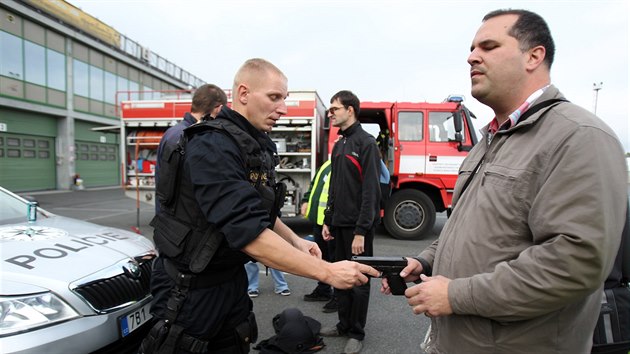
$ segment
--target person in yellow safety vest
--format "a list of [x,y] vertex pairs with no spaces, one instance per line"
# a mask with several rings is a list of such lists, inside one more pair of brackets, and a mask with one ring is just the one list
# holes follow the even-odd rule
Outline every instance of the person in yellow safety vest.
[[[314,240],[318,245],[322,252],[322,258],[327,261],[332,261],[332,257],[334,253],[335,241],[324,241],[322,235],[322,227],[324,220],[324,212],[328,200],[328,196],[331,167],[331,161],[328,160],[321,165],[312,181],[309,189],[304,195],[301,201],[301,214],[311,222],[313,226],[313,234]],[[323,308],[323,312],[327,313],[336,312],[337,308],[337,302],[333,292],[333,288],[328,284],[319,281],[317,287],[309,294],[304,295],[304,301],[327,301]]]
[[331,170],[331,161],[327,159],[320,167],[311,183],[309,190],[304,195],[301,202],[306,203],[301,206],[306,211],[302,214],[313,223],[319,226],[323,225],[324,217],[324,213],[328,199],[329,177]]

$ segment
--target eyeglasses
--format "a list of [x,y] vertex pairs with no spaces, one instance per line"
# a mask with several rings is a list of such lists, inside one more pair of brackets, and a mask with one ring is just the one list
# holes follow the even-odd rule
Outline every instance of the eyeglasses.
[[339,107],[330,107],[328,111],[331,114],[335,114],[336,111],[342,109],[346,108],[343,106]]

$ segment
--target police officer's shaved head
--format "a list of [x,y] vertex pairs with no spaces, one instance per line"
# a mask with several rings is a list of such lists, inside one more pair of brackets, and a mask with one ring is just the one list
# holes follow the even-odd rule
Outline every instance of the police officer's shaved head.
[[246,61],[237,72],[235,76],[232,97],[232,109],[240,114],[248,120],[256,129],[266,132],[270,132],[277,121],[281,116],[287,114],[287,109],[285,101],[288,95],[288,79],[277,67],[264,59],[254,58]]
[[287,79],[281,70],[267,60],[259,58],[253,58],[246,61],[239,69],[236,74],[234,79],[233,92],[237,92],[239,85],[244,84],[248,86],[252,89],[255,89],[261,81],[264,81],[268,74],[272,74],[281,75],[286,81]]

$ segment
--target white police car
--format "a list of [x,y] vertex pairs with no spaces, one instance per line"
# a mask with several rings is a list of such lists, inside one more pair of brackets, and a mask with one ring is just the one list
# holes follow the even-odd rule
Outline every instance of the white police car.
[[30,223],[26,214],[32,203],[0,187],[0,352],[5,353],[107,353],[120,353],[136,350],[152,318],[149,312],[151,263],[156,254],[152,241],[134,233],[55,215],[42,209],[31,209]]

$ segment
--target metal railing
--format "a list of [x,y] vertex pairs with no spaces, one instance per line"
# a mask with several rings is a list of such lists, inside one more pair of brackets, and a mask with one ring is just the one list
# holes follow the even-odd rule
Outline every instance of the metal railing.
[[185,83],[194,88],[201,86],[205,83],[203,80],[195,76],[168,60],[151,51],[147,48],[140,45],[139,43],[128,38],[122,34],[120,34],[120,50],[129,56],[137,60],[145,63],[157,70],[167,75]]

